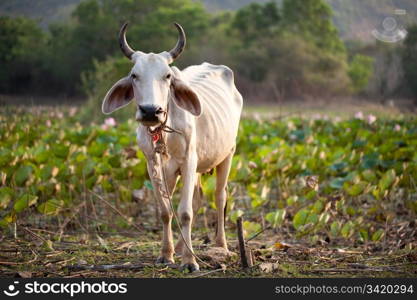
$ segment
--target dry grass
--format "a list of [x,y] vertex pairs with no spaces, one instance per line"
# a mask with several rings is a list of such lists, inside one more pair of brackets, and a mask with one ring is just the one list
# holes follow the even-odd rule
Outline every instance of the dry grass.
[[[153,278],[205,276],[206,277],[371,277],[417,277],[417,253],[415,249],[403,249],[387,250],[375,244],[348,246],[341,246],[336,243],[310,245],[300,240],[290,243],[280,240],[285,236],[268,231],[248,244],[255,259],[255,266],[242,271],[238,255],[226,258],[213,256],[209,250],[213,249],[207,241],[206,234],[196,232],[194,240],[194,247],[198,256],[213,267],[201,266],[201,272],[190,274],[179,271],[178,265],[165,266],[153,264],[160,250],[159,234],[151,233],[145,234],[119,234],[95,236],[78,233],[64,235],[61,241],[55,241],[52,233],[36,230],[30,230],[37,235],[30,234],[26,231],[19,232],[17,239],[3,237],[1,242],[0,257],[0,277],[130,277]],[[238,254],[236,239],[230,238],[229,249]]]

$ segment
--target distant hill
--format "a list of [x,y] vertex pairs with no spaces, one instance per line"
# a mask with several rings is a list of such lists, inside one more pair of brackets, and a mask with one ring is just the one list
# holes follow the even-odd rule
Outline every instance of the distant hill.
[[[378,28],[386,17],[393,16],[401,24],[407,24],[417,20],[417,0],[326,0],[332,7],[334,11],[334,21],[344,39],[358,39],[364,41],[371,41],[374,39],[371,33],[372,30]],[[37,19],[45,29],[49,23],[65,21],[79,2],[86,0],[0,0],[0,15],[7,15],[16,16],[21,15]],[[255,1],[247,0],[201,0],[210,11],[229,10],[234,10],[239,8],[252,2],[264,3],[269,0],[259,0]],[[405,11],[406,15],[396,15],[395,12],[397,8]],[[281,3],[281,0],[277,0],[277,3]]]
[[24,16],[37,19],[42,26],[42,27],[46,28],[49,23],[58,22],[65,22],[70,16],[75,7],[83,0],[0,0],[0,15],[19,16]]

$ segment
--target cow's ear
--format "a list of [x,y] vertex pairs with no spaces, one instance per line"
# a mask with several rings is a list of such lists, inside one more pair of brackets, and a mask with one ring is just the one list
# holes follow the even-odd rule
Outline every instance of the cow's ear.
[[172,79],[171,86],[176,104],[181,108],[186,110],[192,114],[197,117],[201,115],[202,109],[200,101],[196,93],[184,82],[181,79],[173,77]]
[[105,114],[109,114],[125,106],[130,103],[130,102],[134,97],[133,89],[130,77],[125,77],[115,83],[112,87],[107,93],[103,101],[102,106],[102,112]]

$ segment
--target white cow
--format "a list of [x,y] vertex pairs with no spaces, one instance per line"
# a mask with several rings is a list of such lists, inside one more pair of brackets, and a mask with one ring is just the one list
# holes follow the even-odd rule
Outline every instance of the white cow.
[[129,46],[126,40],[127,23],[121,27],[119,38],[121,50],[134,64],[130,74],[117,82],[108,92],[103,101],[102,108],[103,113],[108,114],[128,104],[132,99],[136,100],[137,110],[136,119],[139,123],[137,130],[137,142],[147,159],[148,171],[153,183],[156,196],[160,204],[163,227],[163,237],[161,254],[156,263],[174,263],[174,251],[171,223],[173,214],[169,201],[160,195],[157,182],[152,176],[155,141],[149,133],[149,129],[154,130],[166,125],[181,133],[162,133],[167,147],[168,155],[162,162],[165,171],[168,191],[172,196],[179,174],[182,178],[183,184],[178,210],[178,214],[182,227],[182,235],[187,245],[182,242],[181,235],[175,248],[175,252],[182,255],[182,269],[187,269],[191,272],[200,269],[192,253],[191,228],[193,219],[200,193],[200,174],[204,173],[216,168],[216,187],[215,194],[218,218],[217,219],[216,246],[227,249],[224,226],[227,181],[236,144],[236,139],[242,107],[242,97],[234,85],[233,73],[227,66],[206,63],[189,67],[181,71],[177,68],[168,66],[181,54],[185,46],[185,34],[181,26],[175,23],[179,33],[178,43],[171,51],[157,54],[135,51]]

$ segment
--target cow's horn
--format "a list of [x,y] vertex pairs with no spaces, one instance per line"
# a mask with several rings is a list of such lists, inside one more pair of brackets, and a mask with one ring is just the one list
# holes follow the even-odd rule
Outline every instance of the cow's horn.
[[174,23],[178,31],[179,35],[178,40],[174,48],[169,51],[170,54],[173,60],[174,60],[181,54],[185,47],[186,43],[186,37],[183,28],[178,23]]
[[135,52],[128,44],[126,40],[126,32],[128,24],[128,22],[127,22],[123,24],[119,33],[119,45],[124,55],[130,59]]

